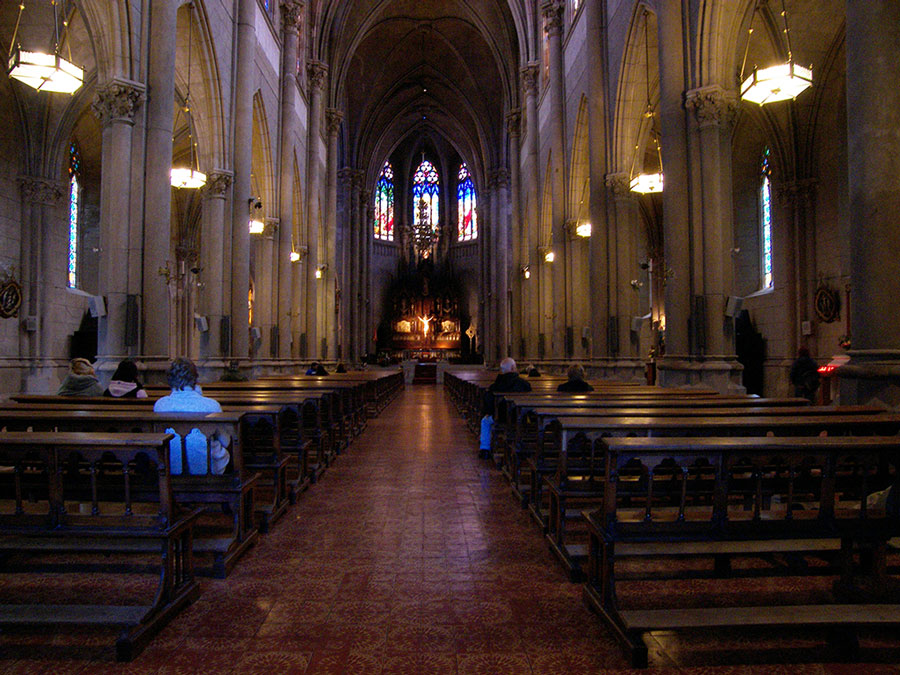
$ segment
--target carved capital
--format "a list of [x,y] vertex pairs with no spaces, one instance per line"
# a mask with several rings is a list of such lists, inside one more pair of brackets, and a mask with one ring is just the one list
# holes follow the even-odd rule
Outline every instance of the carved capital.
[[346,167],[337,171],[337,177],[340,185],[344,188],[348,190],[352,189],[354,181],[354,174],[358,173],[353,169]]
[[307,72],[309,85],[311,90],[322,89],[328,72],[328,66],[324,62],[318,61],[310,61],[307,65]]
[[492,170],[490,173],[489,182],[489,187],[492,189],[508,189],[510,184],[510,175],[508,170],[504,167],[500,167]]
[[337,136],[344,116],[342,111],[332,108],[327,108],[325,114],[327,137]]
[[[372,194],[370,190],[366,189],[360,189],[360,200],[366,204],[370,201]],[[368,206],[367,209],[368,211]]]
[[717,85],[686,91],[685,107],[695,113],[700,129],[714,126],[730,126],[734,124],[739,107],[739,100],[735,92],[728,91]]
[[104,127],[114,121],[118,121],[133,124],[136,111],[145,98],[144,86],[138,83],[122,80],[114,80],[97,90],[91,108]]
[[523,85],[526,95],[528,94],[537,95],[540,70],[540,65],[536,62],[531,62],[520,70]]
[[514,109],[507,114],[506,118],[508,135],[511,137],[519,137],[521,133],[521,111],[518,109]]
[[66,185],[62,182],[38,177],[26,176],[21,176],[16,180],[19,184],[22,200],[28,203],[50,206],[56,206],[66,193]]
[[204,187],[205,196],[212,197],[223,198],[228,190],[231,186],[233,177],[232,173],[227,171],[217,170],[207,174],[207,181]]
[[634,196],[630,189],[630,176],[626,173],[613,173],[605,175],[605,184],[610,195],[615,199],[630,199]]
[[811,203],[815,195],[818,183],[817,179],[800,179],[793,181],[776,182],[773,187],[775,195],[780,204],[785,207],[792,206],[796,208],[802,205]]
[[558,35],[562,32],[564,3],[560,0],[547,0],[541,4],[540,11],[544,21],[544,25],[549,35]]
[[282,0],[281,6],[282,12],[282,22],[284,31],[299,34],[301,30],[302,22],[302,17],[306,4],[304,0]]

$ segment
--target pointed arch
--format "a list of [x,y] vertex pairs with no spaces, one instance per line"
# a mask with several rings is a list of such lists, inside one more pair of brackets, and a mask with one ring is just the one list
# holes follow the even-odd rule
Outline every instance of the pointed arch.
[[568,213],[580,224],[590,221],[590,181],[588,111],[587,98],[582,94],[576,119],[572,151],[569,187],[569,198]]
[[255,195],[261,199],[263,204],[263,214],[271,214],[275,212],[275,176],[271,141],[268,125],[268,120],[261,92],[257,90],[253,97],[252,158],[251,189]]

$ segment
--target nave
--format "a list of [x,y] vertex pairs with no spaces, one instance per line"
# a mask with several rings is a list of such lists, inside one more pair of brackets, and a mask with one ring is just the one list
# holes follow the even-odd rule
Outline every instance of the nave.
[[[59,631],[50,645],[45,635],[24,632],[0,634],[0,673],[175,672],[357,673],[490,673],[577,674],[626,669],[627,663],[617,645],[581,602],[582,586],[568,582],[526,512],[518,508],[500,474],[475,456],[475,441],[439,387],[416,386],[407,387],[328,470],[321,484],[301,496],[295,508],[249,551],[226,580],[202,579],[202,597],[176,617],[131,664],[116,665],[108,634],[95,638],[83,632]],[[716,664],[716,653],[748,651],[761,643],[722,635],[673,639],[661,633],[652,637],[651,666],[676,669],[685,664]],[[770,639],[751,660],[781,658],[780,646],[809,654],[819,642],[796,631],[790,640]],[[848,672],[847,667],[807,664],[802,673]],[[772,673],[772,664],[727,670]],[[897,672],[896,667],[866,664],[866,672]]]

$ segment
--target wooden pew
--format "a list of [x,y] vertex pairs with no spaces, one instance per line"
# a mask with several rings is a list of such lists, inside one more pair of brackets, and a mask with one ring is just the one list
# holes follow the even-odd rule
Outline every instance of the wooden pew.
[[[590,534],[588,577],[583,600],[601,615],[636,667],[647,667],[647,648],[641,636],[651,630],[706,630],[724,627],[770,627],[820,626],[829,629],[829,639],[852,652],[859,648],[855,632],[859,626],[900,625],[900,607],[898,603],[897,580],[885,571],[886,542],[900,533],[900,500],[894,502],[891,512],[869,509],[867,496],[891,485],[895,495],[900,494],[900,437],[836,437],[797,438],[602,438],[604,467],[602,506],[585,515]],[[776,606],[749,606],[711,601],[704,594],[702,606],[675,606],[670,598],[660,607],[623,606],[619,598],[623,562],[630,558],[658,559],[658,566],[643,565],[641,578],[655,580],[697,574],[679,567],[680,558],[729,559],[762,553],[829,554],[836,559],[839,578],[833,585],[831,601],[820,604],[787,605],[792,584],[784,584]],[[771,570],[771,574],[815,575],[817,569],[796,565]],[[733,573],[729,566],[715,564],[711,574]],[[645,580],[641,592],[645,598],[651,592]],[[722,582],[723,591],[733,582]]]
[[143,413],[135,409],[119,411],[85,410],[68,410],[52,411],[20,410],[0,410],[0,427],[10,430],[151,433],[165,432],[170,428],[181,437],[183,468],[188,466],[185,438],[195,428],[207,438],[207,468],[211,462],[211,438],[218,433],[229,440],[230,461],[225,473],[218,475],[209,473],[197,475],[185,474],[171,476],[171,488],[178,504],[203,504],[207,512],[198,524],[198,534],[194,542],[194,553],[211,554],[213,558],[210,573],[220,578],[226,576],[243,553],[257,541],[259,533],[254,518],[254,495],[260,475],[244,467],[240,423],[242,413],[155,413],[149,409]]
[[[0,481],[4,486],[0,500],[0,547],[17,555],[34,550],[42,556],[73,551],[146,550],[155,552],[160,570],[157,594],[148,605],[105,605],[101,596],[90,604],[0,604],[0,625],[47,625],[51,626],[110,625],[122,628],[116,643],[117,660],[125,661],[133,659],[159,630],[184,607],[199,596],[200,590],[194,578],[192,551],[193,528],[200,511],[182,511],[175,504],[169,469],[169,433],[125,434],[0,432]],[[151,508],[142,510],[133,497],[131,482],[139,455],[144,455],[153,466],[155,498]],[[87,510],[73,510],[70,491],[84,480],[88,482]],[[72,456],[87,467],[86,474],[74,476],[63,468],[72,465]],[[100,473],[104,479],[103,501],[98,498]],[[111,464],[118,469],[114,472],[104,471]],[[59,576],[47,577],[48,585]],[[108,487],[115,482],[115,495]]]

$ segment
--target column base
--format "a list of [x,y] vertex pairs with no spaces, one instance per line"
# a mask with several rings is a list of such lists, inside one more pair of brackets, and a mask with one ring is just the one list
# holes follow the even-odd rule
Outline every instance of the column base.
[[866,404],[879,404],[891,408],[900,408],[900,350],[849,350],[850,361],[836,370],[835,374],[839,379],[840,405]]
[[747,391],[741,383],[741,374],[744,368],[734,357],[728,356],[699,358],[687,356],[667,356],[656,359],[657,384],[662,387],[681,387],[712,388],[722,394],[743,394]]

